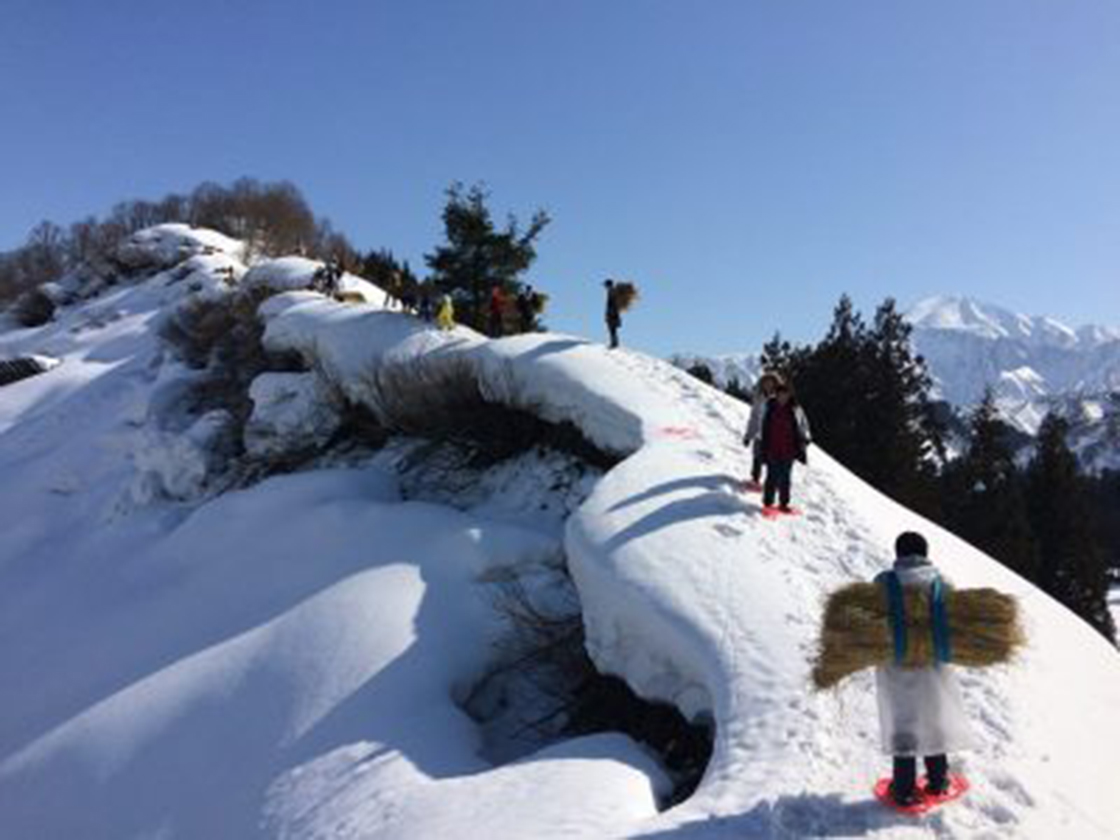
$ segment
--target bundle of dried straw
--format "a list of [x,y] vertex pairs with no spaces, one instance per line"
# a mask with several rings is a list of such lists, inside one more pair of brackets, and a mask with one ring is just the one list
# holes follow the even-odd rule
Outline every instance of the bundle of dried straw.
[[624,312],[631,308],[637,301],[639,297],[639,293],[636,285],[628,281],[621,281],[614,284],[614,292],[615,300],[619,310]]
[[[877,583],[852,583],[833,593],[826,602],[818,649],[812,673],[813,684],[818,689],[830,688],[846,677],[865,668],[891,663],[894,659],[894,644],[885,589]],[[968,667],[984,667],[1009,661],[1024,641],[1016,599],[991,588],[957,589],[945,588],[945,601],[951,646],[951,663]],[[907,655],[901,664],[905,667],[931,666],[935,660],[928,589],[907,586],[904,591],[907,632]]]

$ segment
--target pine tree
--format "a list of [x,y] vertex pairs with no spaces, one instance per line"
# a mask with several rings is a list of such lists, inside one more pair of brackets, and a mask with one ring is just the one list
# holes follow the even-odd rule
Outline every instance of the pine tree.
[[709,385],[714,385],[715,380],[714,375],[710,367],[706,364],[702,362],[697,362],[687,367],[686,372],[695,378]]
[[777,373],[785,379],[791,380],[794,351],[792,345],[781,337],[780,332],[775,332],[771,340],[763,346],[760,362],[763,370]]
[[862,460],[867,463],[870,480],[890,495],[908,505],[932,514],[936,507],[935,471],[937,465],[944,461],[943,434],[928,396],[932,383],[922,358],[913,354],[910,345],[911,327],[897,310],[894,299],[888,298],[876,312],[873,330],[867,336],[868,347],[865,363],[869,369],[869,386],[865,391],[864,411],[877,434],[858,437],[866,450]]
[[1115,628],[1107,604],[1109,573],[1107,558],[1096,539],[1084,479],[1079,475],[1076,458],[1067,445],[1068,422],[1054,413],[1047,415],[1039,429],[1035,455],[1027,471],[1030,520],[1039,545],[1040,561],[1036,581],[1039,586],[1074,611],[1110,640],[1115,640]]
[[868,339],[866,326],[847,295],[843,295],[835,308],[829,331],[818,345],[795,356],[795,382],[800,400],[813,427],[815,440],[848,468],[865,479],[871,479],[873,460],[865,439],[877,437],[877,431],[867,410],[866,395],[868,384]]
[[504,229],[498,230],[485,203],[489,194],[478,184],[465,191],[462,184],[456,182],[447,191],[447,202],[442,213],[446,242],[425,257],[437,289],[453,296],[458,320],[482,329],[486,322],[486,306],[491,287],[497,285],[511,299],[521,291],[521,276],[536,259],[535,242],[550,219],[544,211],[536,211],[524,232],[511,214]]
[[737,376],[732,376],[725,385],[724,392],[733,397],[741,401],[749,404],[753,403],[754,399],[753,389],[743,384]]
[[1000,419],[990,387],[970,418],[970,441],[967,453],[946,472],[944,482],[946,493],[944,504],[952,529],[1029,580],[1035,580],[1038,574],[1037,545],[1030,525],[1022,477],[1016,468],[1008,427]]

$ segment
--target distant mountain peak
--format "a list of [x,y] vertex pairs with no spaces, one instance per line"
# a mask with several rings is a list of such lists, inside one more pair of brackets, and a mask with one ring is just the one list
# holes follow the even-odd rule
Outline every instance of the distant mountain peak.
[[1026,341],[1029,345],[1078,349],[1088,349],[1108,342],[1120,340],[1120,329],[1091,325],[1082,326],[1076,330],[1056,319],[1048,316],[1029,316],[966,296],[940,295],[921,300],[906,313],[907,319],[917,331],[943,331],[963,333],[990,340]]

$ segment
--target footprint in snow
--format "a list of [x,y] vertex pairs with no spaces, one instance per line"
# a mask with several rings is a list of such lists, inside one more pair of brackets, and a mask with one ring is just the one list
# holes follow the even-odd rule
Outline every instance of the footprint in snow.
[[713,525],[713,529],[722,536],[728,538],[734,538],[742,535],[743,532],[740,529],[721,523]]

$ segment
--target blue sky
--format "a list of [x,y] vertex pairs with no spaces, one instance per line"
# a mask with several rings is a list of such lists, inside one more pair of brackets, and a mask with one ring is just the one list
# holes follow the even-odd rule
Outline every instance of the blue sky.
[[41,218],[65,224],[127,198],[157,198],[207,180],[289,179],[359,247],[388,247],[417,265],[439,238],[443,191],[452,180],[487,183],[497,216],[546,208],[555,220],[542,237],[531,280],[552,295],[551,326],[580,334],[601,335],[601,279],[611,275],[636,280],[644,298],[623,326],[622,340],[652,352],[753,350],[776,329],[798,340],[814,340],[825,331],[835,300],[846,290],[868,314],[888,294],[907,304],[934,293],[965,293],[1030,314],[1120,326],[1120,5],[1112,0],[941,0],[935,4],[882,1],[509,0],[505,2],[196,2],[175,4],[6,0],[0,8],[0,249],[15,247]]

